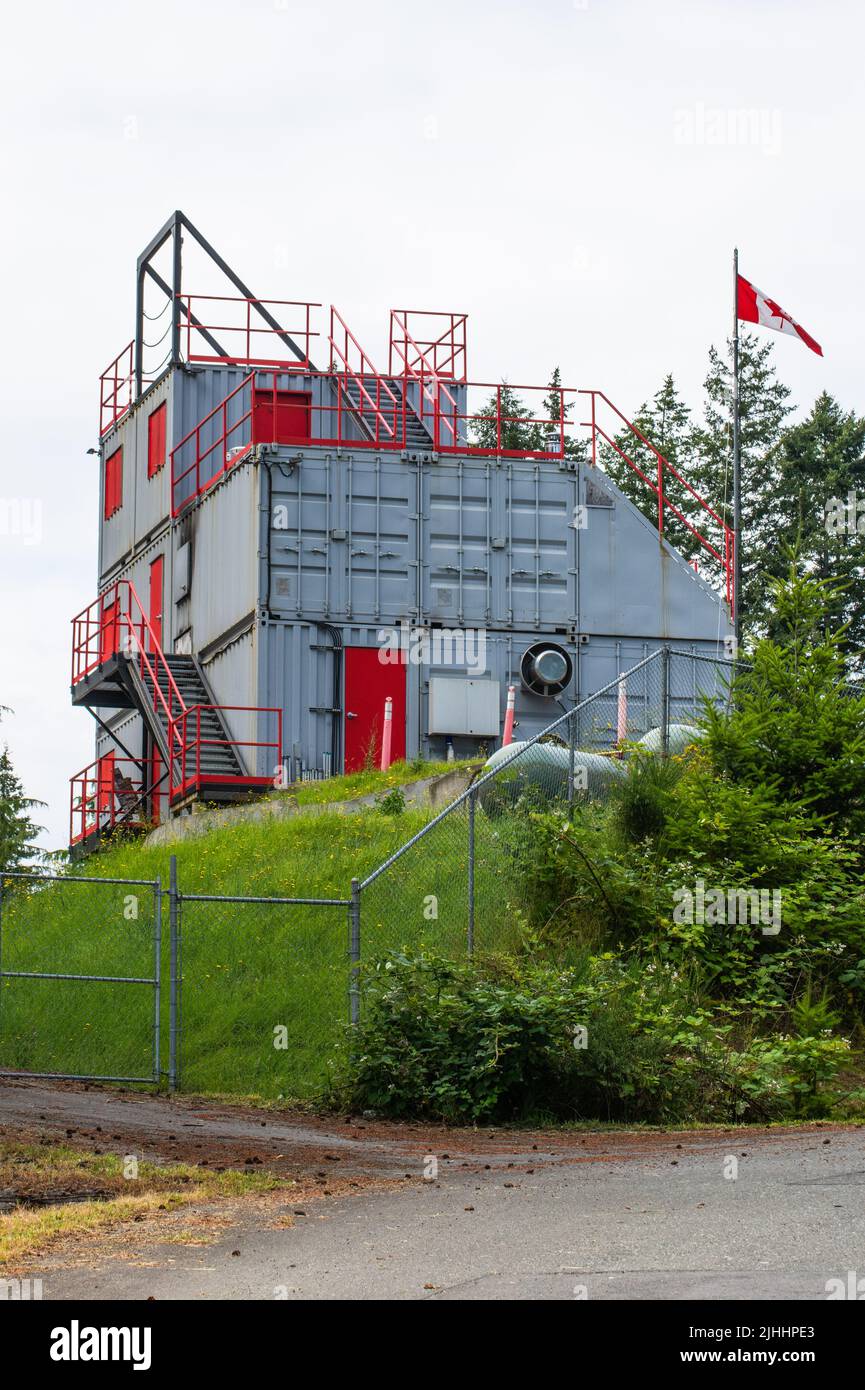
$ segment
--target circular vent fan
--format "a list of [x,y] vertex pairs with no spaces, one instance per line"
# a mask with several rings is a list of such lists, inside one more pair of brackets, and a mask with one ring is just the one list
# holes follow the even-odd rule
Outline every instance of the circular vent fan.
[[523,685],[533,693],[547,697],[558,695],[570,682],[573,672],[573,662],[566,650],[557,644],[546,642],[539,642],[534,644],[525,651],[520,662],[520,672]]

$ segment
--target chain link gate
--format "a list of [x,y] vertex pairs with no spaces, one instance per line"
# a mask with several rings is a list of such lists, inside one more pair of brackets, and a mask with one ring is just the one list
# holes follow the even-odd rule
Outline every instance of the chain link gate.
[[[161,1076],[162,991],[162,890],[160,880],[133,880],[45,874],[34,871],[6,871],[0,881],[0,1076],[158,1084]],[[50,912],[42,895],[50,894]]]
[[[307,1099],[315,1095],[328,1077],[328,1065],[348,1019],[351,994],[351,961],[350,900],[344,899],[205,894],[177,891],[171,895],[176,928],[172,936],[175,967],[171,1069],[176,1085],[188,1091],[252,1093]],[[172,882],[176,888],[176,865],[172,858]]]

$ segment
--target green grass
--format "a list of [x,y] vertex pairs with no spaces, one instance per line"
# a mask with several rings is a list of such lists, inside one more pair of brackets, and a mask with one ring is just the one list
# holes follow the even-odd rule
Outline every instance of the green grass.
[[[223,1172],[182,1163],[162,1164],[139,1161],[135,1178],[125,1176],[125,1158],[112,1154],[94,1155],[61,1144],[28,1145],[3,1140],[0,1144],[0,1188],[18,1193],[24,1205],[0,1217],[0,1271],[31,1259],[63,1237],[96,1233],[132,1220],[137,1221],[196,1202],[262,1194],[294,1183],[268,1174],[229,1169]],[[25,1203],[54,1191],[76,1199],[34,1209]]]
[[[185,1090],[310,1100],[319,1095],[348,1016],[348,917],[347,908],[196,902],[191,894],[348,898],[352,876],[362,879],[429,821],[430,811],[417,809],[391,816],[369,807],[361,812],[238,824],[168,847],[122,841],[72,870],[90,876],[163,880],[168,885],[170,854],[176,854],[182,902],[182,1085]],[[5,978],[0,989],[0,1062],[4,1068],[146,1077],[152,1067],[154,1004],[152,985]],[[123,886],[67,883],[17,895],[3,904],[3,970],[146,976],[152,973],[154,910],[152,891]],[[389,949],[424,947],[462,958],[467,950],[467,815],[462,809],[446,819],[364,892],[360,911],[363,960]],[[514,933],[509,866],[514,842],[524,827],[519,817],[488,818],[479,809],[476,819],[476,886],[475,941],[478,952],[503,949]],[[166,1069],[168,1032],[168,901],[163,898],[161,1043],[160,1067]]]
[[286,793],[278,793],[277,796],[287,796],[298,805],[325,804],[376,794],[383,794],[390,790],[416,781],[475,766],[484,760],[478,758],[451,762],[427,762],[420,760],[410,763],[400,761],[395,763],[385,772],[374,769],[361,771],[320,781],[298,784]]

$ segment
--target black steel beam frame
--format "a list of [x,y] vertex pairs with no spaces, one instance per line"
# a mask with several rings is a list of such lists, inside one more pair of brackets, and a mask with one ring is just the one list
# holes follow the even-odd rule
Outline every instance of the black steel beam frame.
[[[144,278],[149,277],[172,302],[171,345],[170,362],[174,364],[181,361],[181,329],[185,321],[198,332],[218,355],[230,362],[231,357],[181,300],[183,230],[188,232],[244,298],[252,302],[253,309],[302,363],[309,361],[306,354],[181,210],[176,210],[156,234],[138,258],[136,276],[136,315],[134,348],[135,400],[141,396],[143,388],[144,360]],[[150,263],[170,238],[172,242],[172,284],[168,284]]]

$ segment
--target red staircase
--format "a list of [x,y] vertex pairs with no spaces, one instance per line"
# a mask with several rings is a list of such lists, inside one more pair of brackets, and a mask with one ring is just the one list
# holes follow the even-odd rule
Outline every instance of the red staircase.
[[[226,801],[270,788],[282,755],[282,711],[277,709],[226,707],[216,704],[202,668],[194,657],[165,654],[131,580],[118,580],[73,619],[72,668],[72,703],[90,707],[129,708],[139,711],[165,768],[170,805],[195,797]],[[76,841],[102,831],[119,810],[109,798],[103,760],[72,778],[71,817]],[[227,713],[253,715],[255,727],[266,721],[276,733],[272,739],[239,739],[231,735]],[[145,805],[153,787],[146,788],[137,763],[139,786],[123,788],[125,794],[137,789],[141,821],[146,818]],[[260,776],[249,770],[245,758],[257,763],[260,750],[265,750],[269,775]],[[122,809],[124,823],[131,823],[134,808],[128,794]]]

